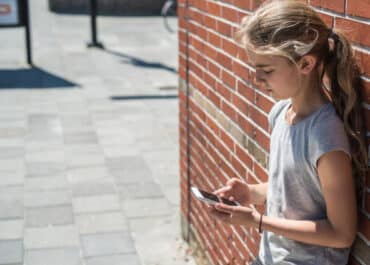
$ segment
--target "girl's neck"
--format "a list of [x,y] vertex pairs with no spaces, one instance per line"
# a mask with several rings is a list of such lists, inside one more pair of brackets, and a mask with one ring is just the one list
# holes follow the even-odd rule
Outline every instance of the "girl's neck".
[[317,110],[323,105],[329,102],[329,100],[320,87],[320,85],[313,86],[315,87],[309,86],[305,86],[307,87],[302,88],[298,94],[291,98],[291,105],[288,111],[286,119],[291,123],[295,123],[304,118],[308,116]]

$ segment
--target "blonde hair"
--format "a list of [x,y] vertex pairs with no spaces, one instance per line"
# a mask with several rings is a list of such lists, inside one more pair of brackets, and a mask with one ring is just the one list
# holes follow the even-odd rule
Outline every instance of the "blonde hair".
[[[252,14],[244,18],[236,35],[236,40],[247,49],[259,54],[283,56],[295,64],[299,59],[308,54],[316,56],[318,62],[316,66],[323,64],[324,70],[320,77],[323,87],[323,92],[333,104],[338,115],[342,120],[351,146],[353,171],[357,183],[358,189],[363,188],[367,170],[367,154],[365,142],[365,132],[361,107],[360,91],[362,84],[360,78],[360,71],[355,59],[353,50],[349,41],[342,32],[333,30],[327,26],[314,9],[301,2],[292,0],[267,1]],[[330,86],[326,87],[323,81],[324,76],[330,80]],[[362,190],[357,194],[362,195]]]

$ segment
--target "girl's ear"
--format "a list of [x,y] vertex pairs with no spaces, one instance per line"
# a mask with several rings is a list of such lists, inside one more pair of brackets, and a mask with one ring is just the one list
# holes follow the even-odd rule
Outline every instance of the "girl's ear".
[[298,63],[299,69],[299,70],[301,73],[306,75],[311,73],[314,68],[315,68],[317,61],[316,57],[311,55],[306,55],[302,57]]

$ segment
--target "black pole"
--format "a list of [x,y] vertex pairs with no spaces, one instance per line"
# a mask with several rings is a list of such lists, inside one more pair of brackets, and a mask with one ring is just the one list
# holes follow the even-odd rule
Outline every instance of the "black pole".
[[29,9],[28,0],[23,0],[23,4],[24,11],[23,11],[25,26],[26,47],[27,51],[27,63],[30,65],[32,65],[32,52],[31,39],[30,20]]
[[95,0],[90,0],[90,5],[91,23],[91,37],[92,39],[90,43],[88,43],[88,47],[104,48],[102,44],[97,40],[97,25],[96,21],[98,5],[97,7],[97,1]]

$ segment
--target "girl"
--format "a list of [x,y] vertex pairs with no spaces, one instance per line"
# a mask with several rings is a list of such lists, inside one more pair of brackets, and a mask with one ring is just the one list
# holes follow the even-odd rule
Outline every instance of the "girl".
[[[367,157],[364,137],[359,94],[360,86],[359,72],[350,44],[342,33],[330,29],[313,9],[299,1],[281,0],[266,3],[252,14],[244,19],[236,38],[246,49],[251,64],[256,68],[256,79],[260,86],[279,100],[272,109],[268,116],[271,129],[269,173],[269,182],[251,186],[237,179],[230,179],[224,188],[214,191],[217,195],[238,201],[242,206],[228,206],[220,203],[210,210],[212,216],[226,223],[257,228],[264,233],[261,238],[259,254],[254,264],[270,265],[275,264],[321,265],[326,264],[340,265],[348,263],[349,249],[355,239],[357,222],[356,192],[354,176],[363,181],[367,166]],[[249,204],[266,204],[266,215],[260,214]]]

